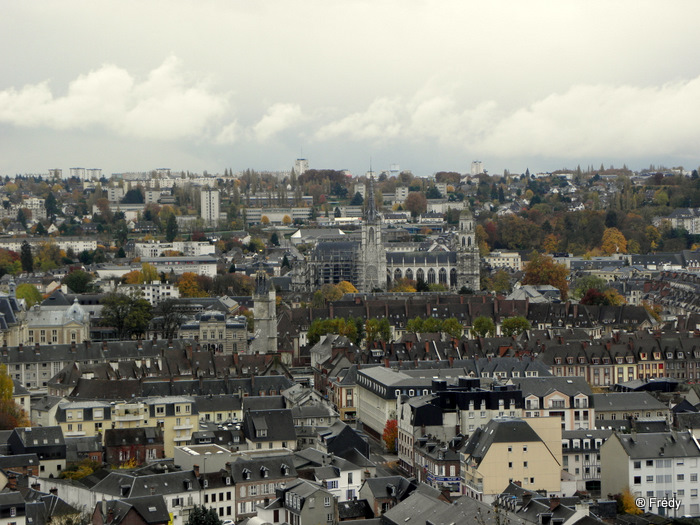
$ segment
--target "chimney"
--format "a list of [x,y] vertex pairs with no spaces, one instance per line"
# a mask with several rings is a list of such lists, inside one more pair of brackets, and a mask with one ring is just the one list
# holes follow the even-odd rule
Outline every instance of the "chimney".
[[15,474],[9,474],[7,478],[7,486],[9,490],[13,491],[17,490],[17,478]]
[[108,347],[108,345],[106,341],[103,341],[102,346],[102,350],[105,351],[105,352],[109,350]]
[[114,520],[114,511],[112,507],[110,507],[108,511],[107,519],[106,523],[109,524],[111,524]]
[[390,366],[390,360],[387,358],[384,359],[384,364],[385,368],[389,368]]
[[31,486],[32,489],[38,492],[39,492],[41,487],[40,483],[34,482]]
[[54,487],[49,490],[49,493],[55,496],[57,496],[58,492],[58,489],[55,487]]
[[36,342],[34,346],[35,350],[35,354],[36,352],[37,356],[40,352],[40,346],[38,342]]
[[200,476],[200,468],[198,464],[194,464],[193,467],[193,471],[196,478],[199,478]]
[[70,352],[72,353],[76,353],[77,350],[75,341],[74,341],[72,342],[71,343]]
[[449,362],[449,367],[452,368],[454,363],[454,358],[453,356],[449,356],[448,358]]
[[23,345],[24,344],[20,343],[18,345],[18,352],[23,352]]
[[558,497],[551,497],[549,503],[550,507],[550,511],[552,511],[557,508],[560,504],[560,498]]

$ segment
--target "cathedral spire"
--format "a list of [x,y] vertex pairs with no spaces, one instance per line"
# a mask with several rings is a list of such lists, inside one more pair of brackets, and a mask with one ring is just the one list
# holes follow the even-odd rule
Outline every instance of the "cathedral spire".
[[367,222],[375,222],[377,219],[378,211],[377,213],[374,191],[374,176],[370,173],[369,185],[368,198],[367,196],[368,201],[366,207],[365,218]]

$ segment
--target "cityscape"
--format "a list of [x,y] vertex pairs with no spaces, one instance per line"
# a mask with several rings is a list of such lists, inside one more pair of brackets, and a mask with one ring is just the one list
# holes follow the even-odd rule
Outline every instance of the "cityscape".
[[0,74],[0,525],[700,525],[700,135],[696,115],[700,114],[700,3],[693,1],[412,0],[265,2],[219,0],[2,2]]

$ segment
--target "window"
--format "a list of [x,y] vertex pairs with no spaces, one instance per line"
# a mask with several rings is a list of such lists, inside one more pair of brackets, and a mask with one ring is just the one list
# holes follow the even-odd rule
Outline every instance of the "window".
[[523,461],[523,466],[524,468],[528,468],[528,463],[526,460],[524,463]]
[[693,482],[697,482],[698,480],[698,474],[696,473],[691,473],[690,476],[690,481]]
[[331,505],[331,498],[329,497],[324,497],[324,506],[326,507],[330,507]]
[[684,474],[677,474],[677,481],[684,481]]
[[328,513],[327,516],[327,522],[333,522],[334,520],[334,515],[332,513]]
[[641,467],[641,461],[634,461],[634,469],[640,469]]

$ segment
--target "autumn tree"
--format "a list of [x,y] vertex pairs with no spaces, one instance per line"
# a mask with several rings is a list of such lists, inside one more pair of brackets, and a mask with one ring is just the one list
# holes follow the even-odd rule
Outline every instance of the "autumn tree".
[[622,513],[634,515],[638,515],[643,513],[643,510],[638,507],[635,502],[635,497],[627,487],[623,492],[616,497],[618,504],[618,511]]
[[475,318],[472,324],[471,332],[473,336],[480,337],[484,337],[495,334],[496,327],[492,319],[484,316],[480,316]]
[[58,268],[62,263],[63,255],[57,244],[53,242],[43,242],[39,245],[34,263],[36,267],[41,271],[46,271]]
[[181,275],[177,285],[181,297],[204,297],[208,295],[201,289],[198,280],[198,274],[191,272],[185,272]]
[[530,323],[525,317],[519,316],[515,316],[504,319],[501,325],[501,331],[503,335],[507,337],[520,335],[522,333],[530,329],[531,327]]
[[565,265],[556,263],[551,256],[541,254],[534,252],[524,269],[525,273],[522,284],[530,284],[534,285],[543,284],[548,284],[560,290],[562,300],[566,300],[568,296],[568,285],[567,278],[569,273]]
[[404,208],[409,211],[414,218],[423,213],[427,210],[427,200],[424,194],[419,192],[410,192],[404,202]]
[[602,252],[606,255],[610,255],[616,253],[627,253],[627,241],[621,231],[616,228],[606,228],[603,234],[601,248]]
[[402,293],[415,293],[416,289],[417,281],[405,278],[399,278],[394,281],[390,290],[391,292]]
[[16,275],[22,272],[22,265],[19,254],[17,252],[5,249],[0,249],[0,276],[7,274]]
[[286,226],[288,226],[292,224],[292,218],[288,215],[284,215],[284,216],[282,219],[282,224]]
[[169,214],[166,222],[165,233],[165,238],[167,242],[173,242],[177,236],[178,232],[178,227],[176,218],[174,214]]
[[385,444],[386,448],[389,453],[395,452],[396,447],[396,443],[398,436],[398,423],[396,419],[387,420],[385,427],[383,431],[382,438]]
[[18,427],[25,427],[30,425],[26,412],[15,402],[13,397],[14,391],[14,383],[7,371],[7,366],[3,363],[0,367],[0,430],[11,430]]
[[341,281],[336,285],[340,291],[344,294],[351,294],[358,293],[358,291],[356,287],[351,283],[345,280]]
[[572,296],[578,300],[588,293],[590,289],[596,290],[601,293],[607,288],[607,282],[603,279],[599,277],[591,275],[586,275],[576,280],[574,284]]

